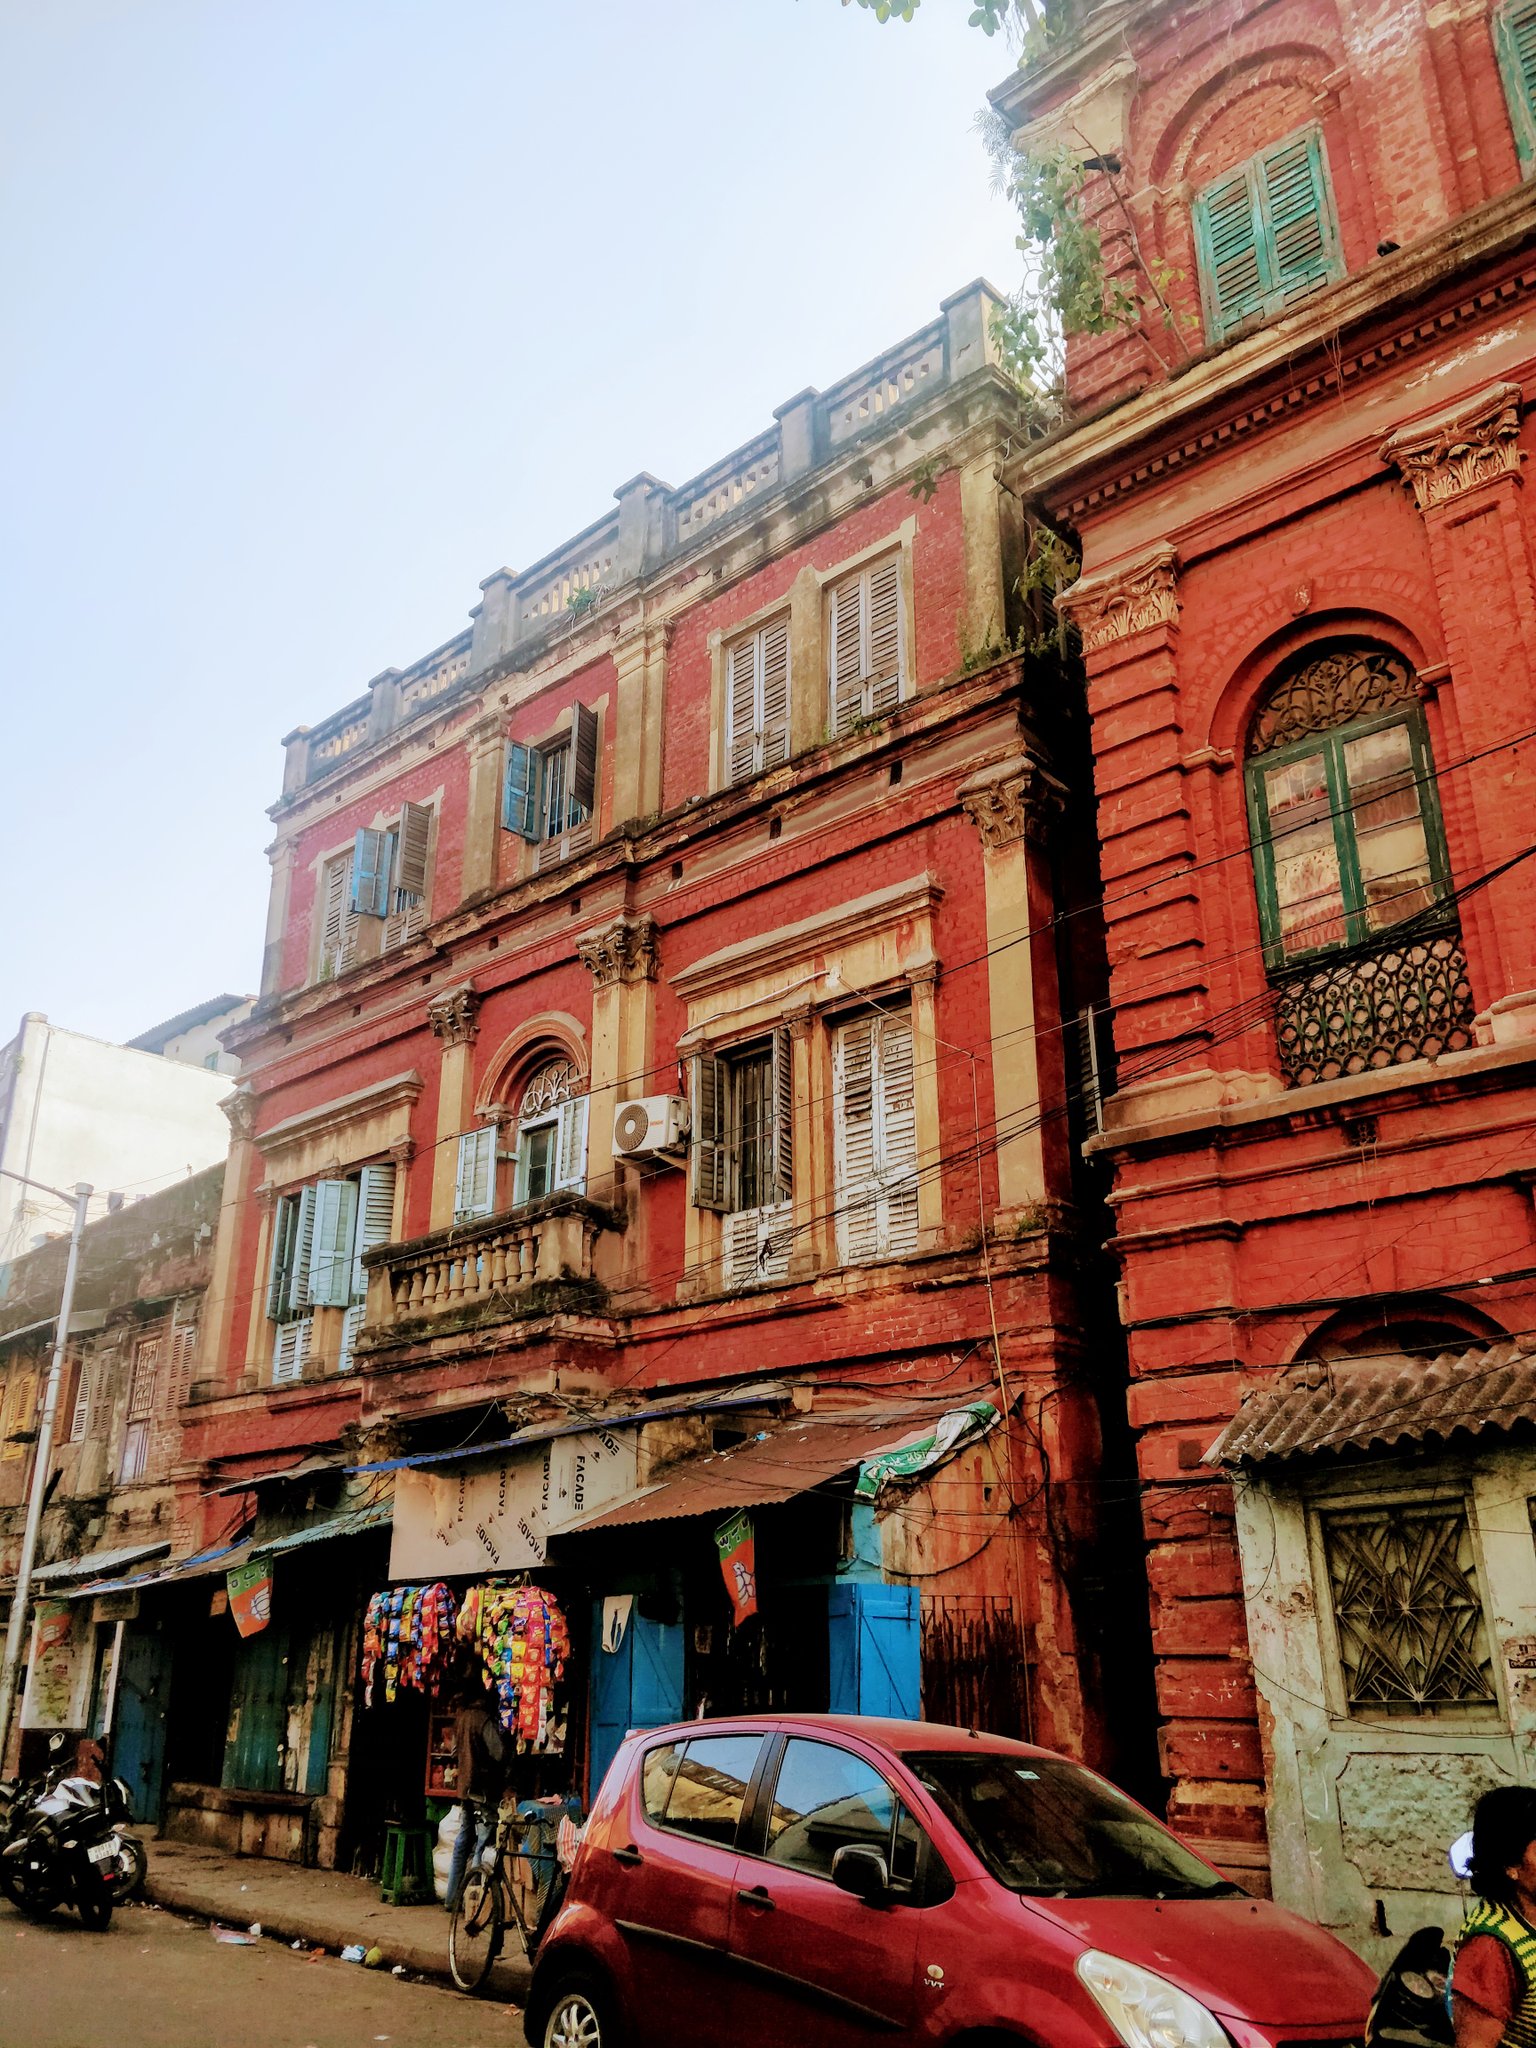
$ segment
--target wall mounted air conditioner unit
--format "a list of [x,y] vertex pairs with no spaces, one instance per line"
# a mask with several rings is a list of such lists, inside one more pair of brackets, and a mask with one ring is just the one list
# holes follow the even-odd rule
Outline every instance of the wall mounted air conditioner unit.
[[624,1101],[617,1105],[614,1118],[613,1143],[616,1157],[637,1162],[650,1159],[677,1162],[685,1151],[689,1126],[688,1104],[684,1096],[661,1095]]

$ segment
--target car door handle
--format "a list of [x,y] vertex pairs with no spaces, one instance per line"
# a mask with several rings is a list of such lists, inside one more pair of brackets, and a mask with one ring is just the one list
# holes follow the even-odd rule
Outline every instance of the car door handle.
[[614,1860],[624,1866],[632,1866],[641,1864],[644,1859],[639,1849],[632,1844],[627,1847],[616,1849],[611,1852]]
[[750,1889],[742,1889],[737,1892],[737,1900],[744,1905],[767,1910],[774,1910],[775,1902],[764,1886],[758,1886]]

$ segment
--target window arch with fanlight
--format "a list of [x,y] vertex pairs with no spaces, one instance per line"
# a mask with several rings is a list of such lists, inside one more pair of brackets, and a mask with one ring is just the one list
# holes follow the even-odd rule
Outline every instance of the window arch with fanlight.
[[1396,653],[1367,646],[1345,646],[1312,653],[1277,680],[1254,718],[1247,744],[1247,796],[1266,961],[1273,971],[1384,935],[1411,920],[1429,921],[1450,896],[1449,875],[1428,737],[1413,668]]
[[518,1104],[514,1202],[530,1202],[562,1189],[580,1192],[585,1188],[588,1098],[584,1078],[569,1057],[556,1057],[542,1061],[530,1071]]

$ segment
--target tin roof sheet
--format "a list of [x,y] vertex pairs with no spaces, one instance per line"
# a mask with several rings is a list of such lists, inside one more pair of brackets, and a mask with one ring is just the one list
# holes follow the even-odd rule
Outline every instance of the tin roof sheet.
[[902,1441],[915,1428],[936,1418],[932,1400],[922,1403],[802,1416],[742,1444],[683,1460],[643,1492],[586,1520],[561,1535],[716,1513],[789,1500]]
[[1400,1354],[1331,1362],[1305,1361],[1276,1375],[1272,1385],[1249,1389],[1236,1416],[1205,1454],[1206,1464],[1234,1466],[1381,1448],[1464,1434],[1504,1433],[1521,1423],[1536,1422],[1536,1353],[1511,1338],[1487,1346],[1426,1358]]

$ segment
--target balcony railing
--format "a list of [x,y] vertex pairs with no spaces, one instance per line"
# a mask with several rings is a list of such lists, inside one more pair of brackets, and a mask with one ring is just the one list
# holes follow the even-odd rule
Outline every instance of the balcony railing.
[[1474,1004],[1466,961],[1457,932],[1407,936],[1284,981],[1276,987],[1277,1033],[1281,1067],[1290,1086],[1303,1086],[1465,1049],[1473,1043]]
[[358,1352],[408,1337],[566,1311],[600,1312],[606,1297],[598,1272],[598,1240],[623,1229],[623,1217],[600,1205],[567,1191],[481,1221],[457,1225],[405,1243],[383,1246],[363,1255],[369,1278],[367,1314]]

